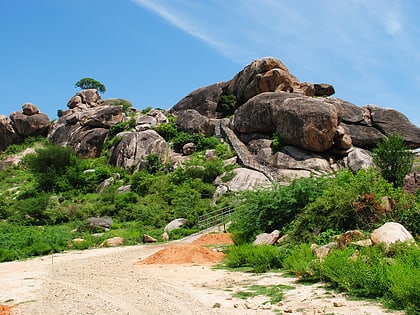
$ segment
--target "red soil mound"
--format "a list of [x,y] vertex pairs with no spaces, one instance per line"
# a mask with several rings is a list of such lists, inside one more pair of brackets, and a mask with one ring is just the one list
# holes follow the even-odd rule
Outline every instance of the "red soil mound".
[[229,244],[233,244],[233,241],[230,233],[220,233],[218,234],[206,234],[202,236],[198,239],[193,242],[192,243],[192,244],[197,245],[214,245]]
[[224,257],[224,253],[201,246],[204,245],[210,245],[233,244],[233,243],[230,233],[221,233],[217,234],[205,234],[190,244],[188,245],[179,245],[167,247],[137,263],[142,265],[149,264],[212,264],[221,262]]
[[0,304],[0,315],[12,315],[13,313],[12,311],[12,307],[11,306],[3,305]]
[[200,264],[217,263],[223,260],[224,256],[224,253],[215,251],[204,247],[199,245],[194,245],[182,245],[172,246],[165,248],[146,258],[137,264],[189,264],[191,263],[196,264]]

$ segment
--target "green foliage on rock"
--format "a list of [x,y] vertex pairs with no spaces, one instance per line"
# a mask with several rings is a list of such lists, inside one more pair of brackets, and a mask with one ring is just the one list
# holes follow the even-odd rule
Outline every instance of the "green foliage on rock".
[[414,159],[414,154],[405,143],[401,136],[395,134],[391,134],[386,136],[384,140],[379,143],[373,151],[373,162],[378,168],[383,178],[384,178],[390,182],[396,187],[401,187],[405,176],[411,171]]
[[221,95],[217,105],[216,111],[221,113],[222,117],[225,117],[233,114],[236,109],[237,105],[237,99],[235,95],[229,94],[231,95]]

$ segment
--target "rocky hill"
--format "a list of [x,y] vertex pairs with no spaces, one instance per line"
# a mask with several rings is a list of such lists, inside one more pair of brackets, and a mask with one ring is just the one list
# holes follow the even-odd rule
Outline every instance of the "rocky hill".
[[[110,145],[110,163],[122,167],[140,169],[143,161],[151,153],[158,154],[164,161],[174,163],[180,159],[180,153],[172,150],[161,135],[153,129],[160,124],[168,122],[168,115],[175,115],[177,127],[184,131],[218,137],[223,141],[228,141],[236,152],[240,165],[261,172],[271,181],[320,174],[347,167],[356,170],[371,165],[370,151],[388,133],[399,133],[412,148],[420,148],[420,129],[414,125],[401,113],[395,110],[371,105],[360,107],[332,96],[335,92],[333,85],[302,82],[292,75],[281,61],[273,58],[265,58],[252,62],[229,81],[216,83],[193,91],[167,111],[151,110],[146,112],[133,109],[128,101],[123,99],[102,99],[96,90],[84,90],[71,98],[60,118],[53,122],[34,105],[29,103],[24,104],[21,111],[13,112],[10,116],[0,115],[0,150],[4,150],[11,144],[22,142],[26,137],[39,135],[46,136],[54,144],[71,145],[81,157],[96,157],[100,155],[107,141],[116,135],[119,139]],[[277,142],[273,150],[273,139]]]

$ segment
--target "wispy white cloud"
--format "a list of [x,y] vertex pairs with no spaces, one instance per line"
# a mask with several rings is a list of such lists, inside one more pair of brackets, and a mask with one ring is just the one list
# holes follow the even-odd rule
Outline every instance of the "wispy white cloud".
[[390,0],[348,0],[344,1],[326,0],[322,2],[306,0],[296,1],[260,0],[208,0],[204,1],[180,0],[130,0],[150,10],[181,30],[213,47],[221,54],[238,63],[245,64],[256,58],[270,55],[280,58],[299,79],[311,81],[330,81],[355,95],[359,94],[362,86],[375,99],[379,99],[379,95],[389,95],[393,78],[391,72],[403,76],[413,84],[418,81],[414,69],[420,67],[419,39],[420,32],[415,11],[419,11],[416,0],[407,0],[403,3]]

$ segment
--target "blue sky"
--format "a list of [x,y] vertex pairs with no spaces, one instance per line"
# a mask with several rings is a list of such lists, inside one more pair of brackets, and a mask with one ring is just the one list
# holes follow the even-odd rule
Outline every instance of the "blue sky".
[[0,2],[0,52],[0,113],[8,115],[13,111],[20,110],[23,103],[32,102],[52,119],[56,118],[57,109],[66,109],[67,102],[78,90],[73,86],[82,77],[91,77],[103,83],[108,89],[103,98],[119,97],[128,99],[139,109],[149,107],[170,108],[194,89],[217,82],[229,80],[253,60],[270,55],[281,60],[300,81],[334,84],[336,96],[360,106],[370,104],[397,109],[407,116],[414,125],[420,126],[420,24],[420,2],[416,0],[302,0],[298,1],[278,0],[15,0]]

